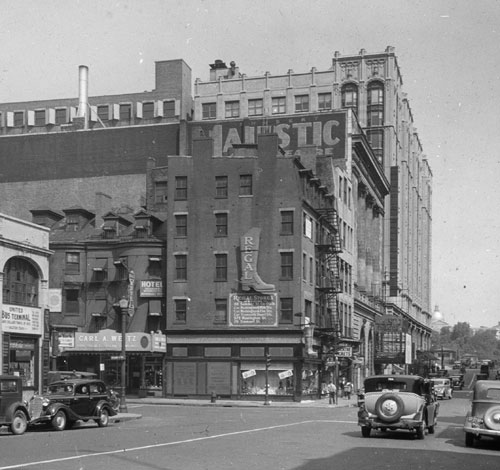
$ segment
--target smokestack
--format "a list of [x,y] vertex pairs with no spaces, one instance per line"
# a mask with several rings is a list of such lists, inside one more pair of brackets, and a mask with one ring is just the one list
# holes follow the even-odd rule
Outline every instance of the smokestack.
[[88,67],[84,65],[79,65],[79,101],[77,115],[78,118],[84,118],[84,129],[88,129]]

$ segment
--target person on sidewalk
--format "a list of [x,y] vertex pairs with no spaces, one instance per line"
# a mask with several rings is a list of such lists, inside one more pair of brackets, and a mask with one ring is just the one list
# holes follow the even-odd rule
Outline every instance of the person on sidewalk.
[[345,383],[344,387],[344,391],[345,397],[349,400],[350,400],[353,388],[353,384],[349,381]]
[[327,387],[327,391],[329,395],[329,404],[335,404],[336,402],[336,387],[333,381],[330,381]]

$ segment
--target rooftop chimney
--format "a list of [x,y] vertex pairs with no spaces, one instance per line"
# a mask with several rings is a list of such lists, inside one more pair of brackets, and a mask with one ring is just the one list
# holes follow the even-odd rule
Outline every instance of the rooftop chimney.
[[77,113],[76,117],[83,120],[83,124],[84,129],[88,129],[88,67],[84,65],[79,65],[79,101]]

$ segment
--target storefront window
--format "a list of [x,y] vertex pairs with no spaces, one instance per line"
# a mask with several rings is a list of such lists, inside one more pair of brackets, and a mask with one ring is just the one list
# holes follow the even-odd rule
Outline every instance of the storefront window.
[[144,371],[144,376],[145,384],[146,388],[149,388],[161,390],[163,385],[163,377],[162,358],[147,358]]
[[319,373],[316,366],[312,365],[305,365],[302,374],[302,395],[317,395],[319,388]]
[[[260,364],[242,364],[241,369],[241,395],[265,395],[266,385],[266,375],[265,366]],[[293,364],[281,364],[283,365],[273,366],[273,369],[268,370],[268,395],[287,395],[292,396],[294,393],[294,385]]]
[[23,387],[34,387],[35,383],[35,365],[34,361],[35,351],[35,340],[18,338],[16,339],[11,338],[10,343],[10,374],[22,377]]

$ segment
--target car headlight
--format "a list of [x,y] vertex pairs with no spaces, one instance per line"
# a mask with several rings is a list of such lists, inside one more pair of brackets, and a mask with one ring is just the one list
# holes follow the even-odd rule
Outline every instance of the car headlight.
[[484,423],[484,421],[482,418],[475,416],[469,416],[468,418],[467,416],[467,421],[471,427],[476,428],[478,428],[483,427]]
[[42,401],[42,405],[45,409],[50,403],[50,400],[47,398],[43,398]]

